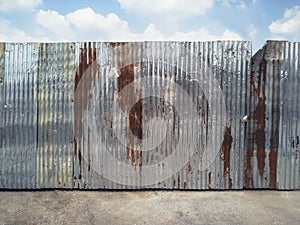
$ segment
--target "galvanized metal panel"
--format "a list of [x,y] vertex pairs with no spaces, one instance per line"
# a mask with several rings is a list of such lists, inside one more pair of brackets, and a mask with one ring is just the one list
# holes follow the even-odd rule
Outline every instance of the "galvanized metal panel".
[[300,66],[300,43],[282,42],[281,67],[280,75],[281,81],[281,89],[280,91],[281,99],[279,137],[278,160],[277,177],[278,189],[286,189],[291,190],[296,189],[300,189],[300,172],[299,159],[300,115],[300,107],[299,88],[300,74],[299,70]]
[[37,142],[36,138],[37,130],[37,98],[35,88],[35,81],[36,77],[34,71],[34,64],[36,61],[36,45],[32,43],[30,44],[25,43],[11,44],[1,44],[1,52],[0,56],[1,60],[1,75],[2,80],[1,85],[1,137],[0,141],[1,145],[1,167],[0,180],[1,188],[36,188],[36,158]]
[[75,60],[74,59],[74,43],[43,43],[38,50],[37,73],[36,85],[38,98],[37,105],[37,118],[38,122],[37,133],[38,148],[37,155],[37,188],[73,188],[73,145],[74,140],[73,125],[73,100]]
[[[193,43],[175,42],[97,43],[83,43],[78,45],[78,69],[75,80],[75,147],[76,159],[75,188],[146,188],[191,189],[238,189],[243,187],[243,173],[244,153],[239,150],[244,148],[244,125],[239,121],[245,114],[245,107],[239,107],[245,102],[248,67],[251,54],[251,46],[249,42],[197,42]],[[186,107],[196,107],[197,115],[187,111],[181,112]],[[156,124],[153,118],[162,118]],[[191,144],[195,145],[193,151],[189,149]]]
[[5,153],[3,150],[4,124],[3,116],[4,96],[4,90],[3,85],[4,81],[5,63],[5,43],[0,43],[0,108],[0,149],[1,153],[0,158],[1,165],[0,176],[0,181],[1,187],[5,187],[4,182],[5,181],[4,174],[4,159]]

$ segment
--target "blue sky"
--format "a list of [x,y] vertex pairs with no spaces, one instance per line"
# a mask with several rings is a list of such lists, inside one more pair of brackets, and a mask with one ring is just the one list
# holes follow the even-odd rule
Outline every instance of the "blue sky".
[[115,41],[142,40],[185,40],[190,41],[201,40],[252,40],[254,52],[263,45],[267,39],[282,39],[292,41],[300,41],[300,0],[178,0],[56,0],[0,0],[0,41],[12,42],[19,41],[92,41],[108,40]]

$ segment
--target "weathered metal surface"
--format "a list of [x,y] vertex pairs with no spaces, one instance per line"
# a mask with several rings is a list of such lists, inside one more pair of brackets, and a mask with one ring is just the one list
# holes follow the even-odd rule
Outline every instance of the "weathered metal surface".
[[299,161],[297,158],[298,147],[297,143],[299,120],[299,101],[298,94],[299,70],[298,72],[299,63],[298,59],[299,55],[299,43],[291,43],[280,41],[268,41],[266,45],[252,57],[252,61],[248,96],[249,102],[248,106],[247,141],[245,172],[245,188],[292,189],[299,189]]
[[0,188],[29,188],[129,189],[152,188],[181,189],[227,189],[262,188],[299,189],[299,165],[298,152],[299,144],[298,123],[299,43],[270,42],[251,59],[251,43],[243,41],[217,41],[213,42],[136,42],[122,43],[94,42],[82,43],[0,44],[0,158]]
[[[84,43],[79,47],[78,61],[79,69],[76,75],[75,106],[75,147],[76,159],[75,188],[152,188],[185,189],[239,189],[243,187],[243,175],[244,153],[238,149],[244,149],[244,125],[239,120],[245,113],[245,108],[240,106],[245,104],[246,82],[252,46],[247,42],[216,42],[194,43],[160,42],[143,42],[141,43]],[[197,116],[187,110],[180,115],[180,106],[189,108],[189,98],[197,110]],[[222,94],[222,100],[213,94],[218,88]],[[155,125],[152,119],[158,117],[163,120]],[[219,100],[224,101],[224,107],[218,107]],[[193,151],[188,151],[189,145],[195,145]],[[197,133],[193,133],[193,127],[197,127]],[[99,96],[96,102],[93,96]],[[208,145],[215,141],[217,145]],[[188,95],[184,96],[183,89]],[[172,164],[168,163],[171,158]]]
[[300,43],[281,42],[282,46],[280,62],[281,67],[280,74],[281,83],[280,86],[280,97],[281,95],[279,132],[278,149],[277,184],[277,189],[286,189],[291,190],[296,189],[300,189],[300,161],[299,157],[300,117],[300,97],[299,93],[300,81]]
[[25,188],[32,189],[36,188],[36,175],[37,171],[36,166],[37,154],[37,112],[36,71],[37,53],[38,45],[32,43],[24,44],[22,43],[16,44],[0,43],[0,75],[1,79],[0,88],[1,101],[0,110],[1,131],[0,148],[0,188]]
[[37,178],[36,182],[37,188],[73,188],[73,147],[74,143],[73,124],[73,110],[75,58],[74,50],[75,46],[73,43],[44,43],[39,45],[37,63],[35,87],[37,91],[37,119],[38,123],[37,128]]

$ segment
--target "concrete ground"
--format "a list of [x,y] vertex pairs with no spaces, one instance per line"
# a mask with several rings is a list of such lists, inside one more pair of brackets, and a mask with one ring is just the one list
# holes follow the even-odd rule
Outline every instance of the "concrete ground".
[[0,192],[0,224],[117,224],[232,224],[289,224],[293,225],[300,224],[300,191],[245,191],[223,192],[188,192],[170,191],[128,192],[114,192],[44,191],[42,192]]

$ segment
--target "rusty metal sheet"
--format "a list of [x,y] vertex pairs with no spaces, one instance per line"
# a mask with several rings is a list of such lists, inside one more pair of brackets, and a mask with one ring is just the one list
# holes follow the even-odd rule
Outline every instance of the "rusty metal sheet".
[[247,83],[251,53],[251,43],[244,41],[218,41],[214,42],[182,42],[80,43],[2,44],[0,59],[3,77],[1,85],[1,188],[87,188],[129,189],[150,188],[183,189],[241,189],[244,185],[243,180],[245,133],[245,125],[240,120],[246,113],[246,103]]
[[0,188],[34,189],[38,188],[123,189],[155,188],[178,189],[229,189],[260,188],[299,189],[298,129],[299,101],[297,88],[299,83],[299,43],[271,41],[251,59],[251,43],[244,41],[217,41],[213,42],[139,42],[119,43],[101,42],[67,43],[0,43],[0,50],[0,165]]
[[245,188],[290,189],[299,189],[299,173],[298,146],[297,142],[298,132],[299,104],[298,91],[299,73],[298,69],[299,65],[298,59],[299,55],[298,49],[300,43],[292,43],[281,41],[268,41],[264,47],[255,54],[252,58],[250,81],[248,96],[249,101],[248,108],[247,137],[247,143],[245,169]]
[[124,188],[128,189],[151,188],[184,189],[242,189],[243,183],[244,152],[239,150],[244,148],[244,124],[239,120],[246,114],[246,82],[251,54],[251,46],[250,42],[222,41],[217,42],[142,42],[120,43],[80,43],[76,48],[77,70],[75,80],[74,120],[75,138],[74,150],[75,154],[74,188],[102,188],[115,189]]

